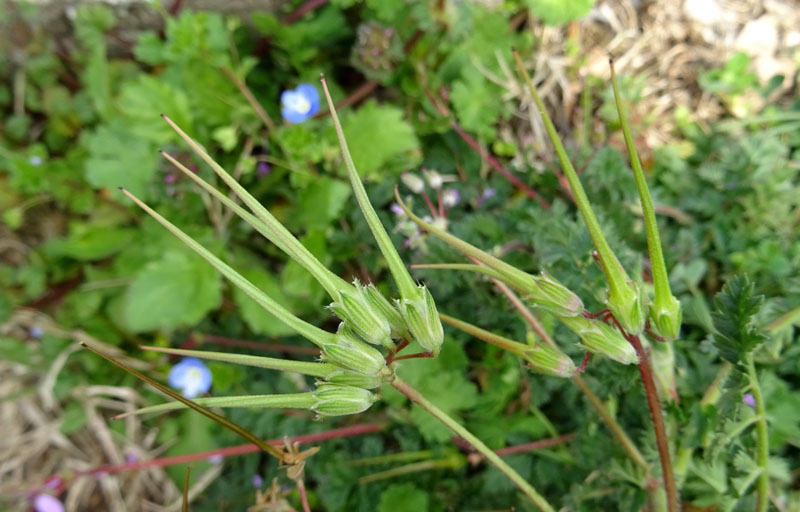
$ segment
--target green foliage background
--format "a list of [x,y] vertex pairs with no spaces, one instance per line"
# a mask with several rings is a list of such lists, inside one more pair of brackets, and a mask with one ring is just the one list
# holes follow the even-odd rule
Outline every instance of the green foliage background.
[[[171,360],[137,351],[138,344],[179,345],[198,333],[302,346],[300,338],[219,277],[209,266],[121,198],[117,186],[136,193],[296,314],[323,327],[334,328],[321,287],[302,269],[242,223],[205,204],[192,185],[174,176],[156,150],[164,149],[211,181],[214,175],[188,152],[158,114],[166,113],[210,151],[324,263],[342,276],[371,280],[392,294],[393,286],[347,185],[333,128],[327,116],[292,125],[281,120],[279,93],[325,73],[337,102],[367,79],[378,83],[370,99],[342,112],[345,134],[374,204],[388,228],[398,221],[388,208],[401,173],[425,167],[465,178],[452,185],[462,196],[448,216],[450,232],[529,272],[548,271],[581,296],[590,310],[600,310],[604,277],[591,258],[592,245],[581,220],[554,176],[512,155],[527,152],[500,127],[511,125],[518,104],[502,100],[504,89],[486,76],[509,62],[512,45],[525,55],[538,46],[530,31],[511,31],[508,19],[522,10],[554,26],[588,13],[592,1],[510,0],[491,10],[476,2],[428,3],[337,0],[286,26],[276,14],[253,14],[253,28],[216,14],[183,12],[165,17],[163,33],[143,32],[121,58],[108,52],[116,21],[107,8],[81,5],[72,26],[79,46],[62,53],[37,23],[34,6],[0,7],[7,20],[36,27],[24,47],[24,112],[14,112],[12,78],[20,66],[9,53],[1,57],[0,204],[4,233],[24,244],[18,255],[0,251],[0,322],[8,322],[15,307],[41,307],[62,329],[78,329],[153,363],[152,376],[165,377]],[[766,326],[800,304],[800,179],[800,103],[767,106],[757,119],[738,119],[703,128],[678,111],[681,143],[657,148],[647,170],[655,203],[669,208],[660,219],[671,284],[685,307],[683,336],[674,343],[678,402],[664,402],[676,454],[685,454],[682,497],[690,504],[730,510],[752,510],[753,432],[737,428],[754,414],[741,401],[747,383],[734,371],[716,405],[700,401],[722,365],[763,342],[756,354],[768,409],[774,491],[779,498],[798,505],[796,466],[800,465],[800,357],[793,324],[768,332]],[[512,356],[447,327],[440,357],[402,364],[402,377],[495,449],[567,433],[578,435],[569,445],[507,457],[508,462],[554,502],[573,510],[636,510],[647,504],[638,473],[576,388],[566,381],[531,374]],[[359,421],[388,421],[388,427],[378,434],[328,442],[307,466],[310,496],[317,510],[386,512],[530,508],[511,483],[492,467],[470,465],[450,441],[450,432],[390,388],[379,403],[360,417],[314,421],[310,415],[232,410],[228,417],[264,438],[315,432]],[[604,85],[590,100],[602,127],[588,143],[565,134],[609,241],[632,276],[645,272],[646,244],[631,172],[620,150],[614,107]],[[523,322],[490,282],[473,274],[420,270],[414,275],[431,288],[441,311],[522,342],[529,336]],[[657,455],[637,370],[594,358],[585,377],[656,467]],[[156,394],[88,353],[71,355],[55,386],[65,410],[61,431],[68,434],[84,427],[86,419],[69,390],[88,384],[130,385],[155,402]],[[252,474],[279,475],[272,460],[253,454],[227,460],[222,476],[193,505],[193,510],[240,509],[253,502]],[[186,412],[152,420],[171,456],[231,445],[238,441],[213,423]],[[212,363],[215,394],[297,393],[303,384],[290,375]],[[72,341],[49,333],[37,340],[20,331],[0,338],[2,359],[44,370]],[[767,92],[747,70],[749,58],[737,55],[725,68],[704,73],[699,85],[724,101],[750,90]],[[486,168],[481,159],[450,127],[455,120],[554,206],[546,211]],[[402,464],[353,467],[352,460],[426,449],[434,468],[361,486],[357,478]],[[365,62],[356,31],[366,23],[395,31],[380,70]],[[403,250],[406,263],[461,261],[455,251],[430,238],[423,249]],[[270,133],[225,71],[244,81],[277,126]],[[577,362],[583,356],[571,334],[542,313],[543,324]],[[624,92],[634,110],[641,88],[634,77],[623,77]],[[727,281],[746,272],[751,284],[734,281],[728,294],[711,301]],[[260,177],[257,162],[269,161],[272,173]],[[66,290],[56,301],[43,300],[55,289]],[[444,116],[432,98],[447,104],[450,114]],[[182,482],[183,468],[174,468],[175,481]]]

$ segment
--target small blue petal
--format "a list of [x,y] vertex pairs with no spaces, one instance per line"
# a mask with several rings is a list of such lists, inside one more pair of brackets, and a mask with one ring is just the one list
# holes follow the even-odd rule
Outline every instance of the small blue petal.
[[311,117],[311,116],[306,113],[300,113],[290,109],[284,108],[281,110],[283,118],[292,123],[300,123]]
[[286,90],[281,93],[282,116],[288,121],[294,123],[300,123],[312,117],[319,112],[320,106],[320,99],[319,94],[313,85],[306,83],[301,83],[293,90]]
[[193,398],[208,391],[211,387],[212,381],[212,375],[210,371],[201,360],[191,357],[187,357],[173,367],[169,372],[168,381],[171,387],[181,390],[184,395],[188,398]]

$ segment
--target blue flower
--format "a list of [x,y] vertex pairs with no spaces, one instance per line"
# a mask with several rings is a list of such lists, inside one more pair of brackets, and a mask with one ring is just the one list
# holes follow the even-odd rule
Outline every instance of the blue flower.
[[320,105],[320,99],[317,91],[311,84],[303,83],[293,90],[286,90],[281,94],[282,116],[288,121],[294,123],[300,123],[315,115],[319,111]]
[[210,371],[201,360],[191,357],[187,357],[173,367],[169,372],[168,381],[173,388],[179,389],[186,398],[194,398],[210,390],[212,382],[212,375]]

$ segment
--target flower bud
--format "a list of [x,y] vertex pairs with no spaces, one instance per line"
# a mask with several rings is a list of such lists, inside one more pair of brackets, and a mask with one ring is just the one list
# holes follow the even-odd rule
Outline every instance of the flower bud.
[[651,322],[651,326],[656,334],[668,341],[676,339],[679,335],[682,321],[682,308],[680,302],[674,296],[670,295],[666,304],[661,304],[657,297],[651,306],[649,311]]
[[391,374],[391,370],[386,366],[384,357],[379,351],[364,342],[343,323],[339,327],[335,338],[335,342],[324,345],[322,359],[325,361],[354,372],[372,376]]
[[529,364],[529,368],[538,373],[552,376],[570,378],[574,376],[576,368],[572,360],[560,351],[543,343],[538,343],[523,351],[523,356]]
[[531,301],[538,307],[559,316],[566,316],[568,317],[580,315],[584,308],[582,300],[575,294],[555,279],[542,272],[541,277],[533,277],[530,287],[526,287],[528,292],[526,298]]
[[357,414],[366,410],[378,399],[377,395],[365,389],[349,386],[326,383],[321,383],[314,393],[314,397],[317,401],[310,409],[321,416],[335,416]]
[[372,283],[363,288],[366,300],[375,311],[379,311],[388,322],[390,327],[392,339],[401,339],[409,337],[408,328],[400,312],[392,304]]
[[610,310],[627,333],[637,335],[641,333],[644,329],[648,309],[647,298],[642,292],[638,284],[632,281],[628,281],[627,286],[624,286],[617,290],[612,290],[609,294],[606,302]]
[[460,199],[460,195],[458,191],[451,188],[444,191],[442,195],[442,202],[446,208],[450,208],[454,206],[458,203]]
[[443,178],[437,171],[433,170],[423,170],[424,173],[427,179],[428,183],[433,189],[437,190],[441,188],[443,184]]
[[638,364],[639,360],[634,348],[624,337],[619,330],[605,323],[581,317],[558,317],[562,322],[580,337],[582,346],[588,351],[606,356],[623,364]]
[[436,357],[440,351],[443,340],[443,328],[432,296],[425,286],[420,285],[419,288],[422,292],[422,298],[415,300],[403,299],[399,301],[400,310],[411,333],[421,346]]
[[414,174],[408,173],[406,172],[401,174],[401,179],[406,186],[413,192],[418,194],[424,191],[425,186],[424,182],[421,178]]
[[378,308],[373,307],[363,286],[356,281],[353,286],[339,290],[339,300],[329,306],[335,313],[348,327],[365,341],[372,344],[380,344],[392,350],[396,347],[391,339],[391,324]]

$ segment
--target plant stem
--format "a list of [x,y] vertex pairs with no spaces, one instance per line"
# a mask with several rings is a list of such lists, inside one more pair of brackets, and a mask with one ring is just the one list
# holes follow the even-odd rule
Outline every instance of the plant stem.
[[521,489],[542,512],[555,512],[554,508],[519,474],[481,441],[460,424],[406,383],[400,378],[396,376],[392,386],[412,401],[421,407],[471,445]]
[[757,483],[758,496],[757,509],[758,512],[767,512],[769,505],[769,479],[768,464],[769,456],[768,433],[765,404],[758,380],[752,352],[745,355],[745,361],[750,382],[752,394],[756,404],[756,412],[758,419],[756,424],[757,442],[757,463],[761,471]]
[[642,383],[645,391],[654,427],[661,465],[665,490],[667,497],[667,504],[669,512],[680,512],[680,507],[676,484],[669,452],[669,445],[661,408],[653,377],[649,356],[644,349],[638,336],[625,333],[615,318],[617,325],[635,349],[640,361],[638,365]]
[[[576,375],[571,378],[581,390],[592,405],[634,463],[645,471],[649,471],[649,464],[633,442],[599,398],[589,387],[585,380],[580,375]],[[558,347],[530,310],[508,286],[497,280],[493,280],[495,284],[506,296],[535,332],[551,347],[558,349]]]

